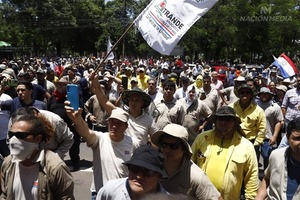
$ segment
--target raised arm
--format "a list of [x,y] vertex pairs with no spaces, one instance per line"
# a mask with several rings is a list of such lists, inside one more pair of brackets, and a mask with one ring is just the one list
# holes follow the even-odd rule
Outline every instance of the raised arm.
[[66,107],[65,105],[66,112],[68,116],[72,121],[76,130],[80,136],[82,136],[86,142],[88,146],[90,146],[95,143],[96,137],[95,132],[89,129],[88,125],[82,117],[81,112],[82,114],[82,108],[79,108],[78,111],[76,111],[71,107],[69,106],[71,102],[67,101],[65,103]]
[[109,102],[105,93],[101,87],[99,82],[98,75],[94,75],[96,74],[93,72],[90,77],[92,91],[95,93],[100,105],[104,108],[109,115],[111,114],[111,111],[117,107],[110,102]]

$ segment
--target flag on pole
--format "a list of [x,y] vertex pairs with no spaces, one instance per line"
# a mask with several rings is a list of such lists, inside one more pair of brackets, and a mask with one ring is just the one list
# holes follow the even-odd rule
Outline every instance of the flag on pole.
[[273,55],[274,61],[271,65],[273,65],[277,67],[280,71],[283,78],[288,78],[294,76],[296,74],[298,74],[298,71],[294,63],[288,56],[283,53],[277,58],[274,56]]
[[[112,46],[111,42],[110,37],[108,37],[107,48],[107,52],[108,54],[111,50]],[[114,59],[114,55],[112,51],[108,56],[107,59],[108,60],[113,60]]]
[[177,44],[183,36],[196,21],[208,11],[218,0],[152,0],[150,4],[145,8],[135,20],[134,22],[137,27],[148,44],[150,46],[155,50],[164,55],[169,55],[173,49]]

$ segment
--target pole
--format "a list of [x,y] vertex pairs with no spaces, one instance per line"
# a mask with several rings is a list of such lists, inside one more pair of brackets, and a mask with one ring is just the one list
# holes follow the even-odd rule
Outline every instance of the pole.
[[122,40],[126,34],[127,34],[130,29],[134,24],[134,20],[129,26],[118,40],[112,47],[110,51],[108,52],[99,65],[95,70],[95,73],[98,73],[100,69],[100,66],[103,64],[110,54]]

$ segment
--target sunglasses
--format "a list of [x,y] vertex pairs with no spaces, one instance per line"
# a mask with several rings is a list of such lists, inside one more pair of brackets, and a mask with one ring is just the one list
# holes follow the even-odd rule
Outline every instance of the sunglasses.
[[13,136],[14,136],[19,139],[25,139],[30,135],[34,135],[32,133],[26,132],[16,132],[8,131],[8,136],[10,140]]
[[230,121],[235,119],[232,117],[217,117],[217,120],[224,121]]
[[250,94],[251,94],[253,93],[249,90],[245,90],[247,91],[241,91],[238,93],[242,95],[247,94],[245,95]]
[[170,143],[162,142],[161,145],[162,148],[166,148],[169,147],[173,150],[177,150],[181,145],[181,143],[180,142],[174,143]]
[[137,174],[141,174],[146,177],[151,177],[155,175],[156,173],[157,175],[157,172],[141,167],[133,165],[129,165],[128,168],[129,171],[136,175]]

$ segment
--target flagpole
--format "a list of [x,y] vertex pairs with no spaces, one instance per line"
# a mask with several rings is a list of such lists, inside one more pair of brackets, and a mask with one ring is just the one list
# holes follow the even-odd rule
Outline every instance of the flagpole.
[[101,66],[112,52],[121,41],[131,28],[134,24],[134,21],[133,21],[121,36],[116,43],[112,46],[110,51],[109,52],[108,51],[106,55],[100,63],[99,66],[95,68],[95,73],[98,73],[100,69]]

